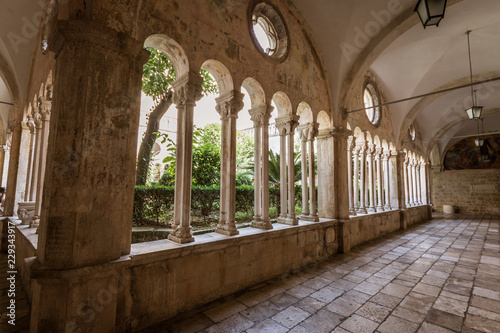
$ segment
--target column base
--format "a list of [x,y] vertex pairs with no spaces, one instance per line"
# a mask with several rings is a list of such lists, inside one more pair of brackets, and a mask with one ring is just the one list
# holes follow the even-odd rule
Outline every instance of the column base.
[[384,207],[382,206],[377,206],[376,209],[379,213],[380,212],[384,211]]
[[290,225],[298,225],[298,221],[295,217],[291,218],[290,217],[282,218],[284,217],[279,217],[277,221],[278,221],[278,223]]
[[178,227],[174,229],[173,229],[171,233],[169,234],[168,239],[177,243],[182,244],[188,243],[190,242],[194,242],[194,238],[191,233],[191,227]]
[[308,214],[310,215],[303,215],[299,216],[300,221],[301,220],[308,221],[317,222],[319,221],[319,217],[316,215],[312,215]]
[[368,210],[369,213],[373,213],[377,212],[376,208],[374,207],[369,207]]
[[392,207],[389,205],[385,205],[384,208],[385,212],[386,211],[392,210]]
[[237,229],[234,221],[220,221],[219,224],[216,229],[215,232],[228,236],[238,235],[240,233]]
[[267,230],[273,229],[273,227],[269,220],[264,220],[258,219],[260,220],[256,220],[252,221],[251,226],[251,227]]
[[358,215],[357,214],[355,209],[353,208],[352,207],[349,211],[349,215],[354,216]]
[[366,214],[369,212],[365,209],[367,208],[362,207],[364,208],[359,208],[357,211],[358,214]]
[[29,228],[38,228],[40,223],[40,218],[38,216],[34,216],[30,222],[29,224]]

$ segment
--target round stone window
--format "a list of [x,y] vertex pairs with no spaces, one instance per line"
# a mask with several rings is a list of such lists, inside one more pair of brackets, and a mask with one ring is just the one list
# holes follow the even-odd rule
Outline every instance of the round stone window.
[[379,124],[381,116],[380,107],[379,108],[380,100],[378,94],[374,86],[369,82],[365,87],[363,94],[363,98],[365,110],[368,119],[372,124],[376,126]]
[[287,28],[281,15],[274,6],[266,2],[259,2],[254,5],[249,13],[250,30],[252,38],[258,50],[271,59],[277,60],[281,61],[285,59],[288,53],[288,45],[289,41]]

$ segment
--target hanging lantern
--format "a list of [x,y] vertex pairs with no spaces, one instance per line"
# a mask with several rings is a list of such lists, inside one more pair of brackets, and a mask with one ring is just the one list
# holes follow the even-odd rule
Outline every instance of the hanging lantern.
[[416,6],[414,11],[416,11],[424,27],[425,28],[429,26],[434,26],[432,25],[438,26],[441,20],[443,19],[445,11],[447,0],[419,0]]
[[466,110],[466,112],[470,120],[477,120],[481,118],[481,115],[483,107],[481,106],[472,106],[472,107]]
[[478,138],[476,138],[475,141],[476,146],[479,147],[483,146],[484,142],[484,139]]

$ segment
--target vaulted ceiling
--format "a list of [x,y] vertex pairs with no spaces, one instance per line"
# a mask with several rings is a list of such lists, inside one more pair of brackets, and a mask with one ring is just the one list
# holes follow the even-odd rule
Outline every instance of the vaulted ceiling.
[[[332,96],[336,109],[343,105],[343,95],[348,93],[351,84],[363,84],[355,79],[370,71],[376,75],[389,102],[428,93],[470,82],[466,31],[470,30],[471,52],[474,81],[480,81],[500,76],[500,0],[449,0],[445,15],[439,26],[424,29],[414,10],[417,0],[354,0],[350,1],[334,0],[293,0],[309,24],[323,57],[331,84]],[[425,148],[430,149],[437,146],[441,154],[459,139],[477,133],[476,123],[468,120],[464,111],[471,105],[471,92],[469,87],[445,93],[390,105],[395,137],[400,138],[411,122],[415,121]],[[476,86],[479,104],[484,106],[484,131],[500,132],[500,80]]]
[[[388,101],[398,100],[470,82],[469,75],[466,30],[470,31],[474,79],[479,81],[500,76],[500,0],[449,0],[445,16],[438,27],[423,28],[414,10],[417,0],[292,0],[304,17],[312,32],[328,73],[335,110],[339,110],[353,85],[360,84],[359,80],[367,71],[371,71],[381,84]],[[452,144],[460,138],[476,134],[476,125],[467,119],[464,110],[470,106],[470,87],[441,94],[391,105],[390,109],[396,138],[400,138],[411,122],[415,121],[426,150],[437,146],[441,154]],[[0,80],[7,81],[8,90],[4,83],[0,81],[0,97],[9,103],[16,94],[24,99],[28,83],[33,52],[36,37],[33,28],[37,26],[42,10],[40,5],[44,1],[20,0],[3,1],[0,19]],[[476,86],[480,106],[484,105],[484,131],[500,132],[500,80]],[[8,111],[8,106],[0,104],[0,113],[5,120],[4,114]],[[6,73],[6,66],[11,73]]]

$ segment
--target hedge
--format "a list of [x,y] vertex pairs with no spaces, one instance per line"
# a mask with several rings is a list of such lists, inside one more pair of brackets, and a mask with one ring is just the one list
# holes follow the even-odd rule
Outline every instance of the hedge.
[[[139,224],[150,223],[163,224],[172,220],[173,216],[174,198],[174,186],[169,186],[156,185],[152,186],[135,186],[134,209],[133,222]],[[218,219],[220,207],[220,186],[209,186],[207,187],[192,187],[191,198],[191,214],[198,217],[207,218],[215,215]],[[254,200],[254,187],[247,185],[236,186],[236,212],[243,214],[249,217],[253,216]],[[275,213],[279,214],[280,210],[280,187],[269,187],[269,203],[270,207],[276,207]],[[301,207],[302,194],[300,185],[295,185],[295,192],[296,206]]]

